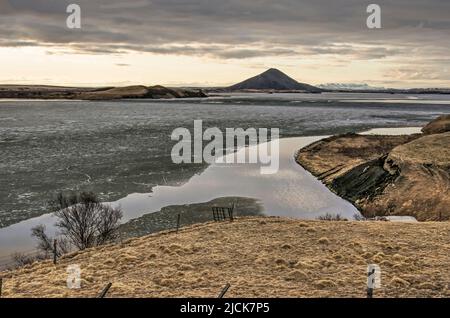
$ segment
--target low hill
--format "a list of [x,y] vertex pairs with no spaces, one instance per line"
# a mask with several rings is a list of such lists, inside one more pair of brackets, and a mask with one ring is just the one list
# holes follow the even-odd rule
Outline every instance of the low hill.
[[298,82],[282,72],[277,69],[272,68],[256,76],[234,85],[228,88],[228,90],[236,91],[237,90],[272,90],[285,91],[289,90],[296,91],[312,92],[317,93],[322,91],[321,89],[310,85]]
[[126,99],[135,98],[164,99],[177,98],[200,97],[208,97],[201,89],[194,90],[178,88],[168,88],[160,85],[147,87],[148,86],[138,85],[122,87],[79,88],[73,87],[43,86],[32,85],[28,86],[16,85],[4,85],[0,87],[0,98],[27,99],[64,99],[87,100],[103,100]]
[[[3,273],[3,297],[96,297],[108,282],[113,283],[107,297],[216,297],[228,282],[231,286],[225,297],[366,297],[367,265],[374,263],[380,266],[382,273],[381,289],[374,290],[374,297],[450,297],[449,272],[450,222],[418,223],[305,221],[282,218],[259,218],[238,218],[234,222],[206,223],[183,228],[178,232],[164,232],[126,241],[122,244],[105,246],[67,255],[60,260],[56,266],[50,261],[36,263],[14,271]],[[67,266],[77,264],[81,267],[81,289],[70,289],[66,288]]]

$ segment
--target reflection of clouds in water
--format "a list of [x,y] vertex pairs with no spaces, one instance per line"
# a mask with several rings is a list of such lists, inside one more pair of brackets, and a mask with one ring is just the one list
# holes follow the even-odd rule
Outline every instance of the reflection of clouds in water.
[[[151,198],[133,195],[118,201],[124,208],[132,212],[126,215],[127,219],[140,216],[143,211],[158,211],[162,207],[170,205],[205,202],[215,198],[229,196],[241,196],[259,199],[262,203],[264,214],[314,219],[325,212],[340,214],[344,217],[351,218],[357,211],[352,205],[333,194],[323,185],[294,161],[294,153],[300,148],[317,140],[322,137],[301,137],[280,140],[280,170],[274,175],[263,175],[260,171],[261,164],[249,164],[211,165],[201,174],[193,177],[187,183],[180,187],[155,187]],[[247,151],[245,148],[239,151]]]
[[[277,174],[271,175],[261,175],[259,164],[210,165],[203,173],[194,176],[186,183],[180,187],[164,186],[154,187],[152,193],[139,194],[135,193],[113,203],[121,206],[124,212],[124,221],[139,217],[146,213],[157,211],[166,206],[207,202],[218,197],[238,196],[259,199],[262,204],[264,214],[269,215],[314,219],[326,213],[339,214],[346,218],[352,218],[354,214],[360,213],[351,204],[332,193],[319,181],[295,162],[294,155],[297,150],[323,137],[301,137],[280,140],[280,168]],[[33,218],[0,230],[0,255],[7,255],[16,250],[27,250],[35,246],[30,237],[30,228],[41,223],[46,224],[51,231],[51,227],[55,220],[48,214],[38,218]],[[406,131],[401,129],[386,129],[381,132],[391,134]],[[416,132],[414,129],[407,132]]]

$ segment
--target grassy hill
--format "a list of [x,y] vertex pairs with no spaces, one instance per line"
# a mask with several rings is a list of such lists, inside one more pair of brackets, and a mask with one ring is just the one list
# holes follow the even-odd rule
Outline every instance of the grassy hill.
[[[363,215],[367,217],[390,215],[405,216],[412,216],[421,221],[446,221],[450,220],[449,206],[450,198],[448,194],[450,187],[450,131],[431,135],[418,134],[405,136],[377,136],[350,134],[335,136],[321,140],[301,149],[297,154],[297,162],[319,179],[335,193],[354,204]],[[441,120],[433,125],[441,131],[446,127],[446,123]]]
[[[2,273],[4,278],[3,297],[95,297],[108,282],[113,283],[107,297],[216,297],[227,282],[232,285],[226,297],[366,297],[367,264],[376,263],[381,267],[382,288],[375,291],[375,297],[450,297],[450,252],[450,222],[432,222],[412,224],[381,222],[357,222],[305,221],[280,218],[253,217],[238,219],[234,222],[199,224],[184,228],[177,234],[173,232],[164,232],[126,241],[122,244],[104,246],[64,256],[55,267],[50,261],[33,264],[11,272]],[[77,263],[82,269],[82,289],[70,291],[66,286],[66,267]]]

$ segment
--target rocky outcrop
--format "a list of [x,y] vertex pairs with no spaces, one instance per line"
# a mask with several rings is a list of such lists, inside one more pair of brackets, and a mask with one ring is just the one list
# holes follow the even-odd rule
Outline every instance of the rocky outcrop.
[[328,138],[304,148],[298,152],[296,161],[325,183],[332,191],[354,204],[364,216],[368,217],[392,215],[412,216],[421,221],[442,221],[450,219],[450,196],[448,195],[450,187],[450,132],[440,134],[428,135],[394,136],[377,136],[345,135]]
[[395,171],[395,177],[392,182],[388,182],[383,192],[372,199],[364,203],[366,211],[373,214],[381,214],[384,210],[386,214],[399,215],[410,215],[421,221],[428,220],[450,220],[450,198],[449,194],[450,188],[450,132],[447,133],[425,136],[406,144],[394,148],[386,158],[384,170],[390,172]]
[[423,133],[428,134],[433,134],[442,133],[450,131],[450,115],[442,115],[436,119],[431,122],[422,129]]
[[334,136],[321,140],[301,149],[297,154],[297,162],[321,180],[328,185],[334,180],[356,167],[365,163],[375,161],[384,156],[397,146],[408,142],[420,137],[420,135],[400,136],[383,136],[383,137],[371,135],[360,135],[352,133],[338,136]]

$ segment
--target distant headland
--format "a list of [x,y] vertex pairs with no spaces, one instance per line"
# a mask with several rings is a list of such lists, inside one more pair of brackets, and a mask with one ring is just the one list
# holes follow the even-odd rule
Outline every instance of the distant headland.
[[206,97],[208,96],[200,89],[169,88],[159,85],[150,87],[141,85],[121,87],[82,88],[77,87],[44,86],[40,85],[0,85],[0,98],[17,99],[58,99],[81,100],[105,100],[128,99],[162,99],[183,98]]
[[346,93],[376,93],[399,94],[450,94],[450,89],[440,88],[390,89],[392,88],[373,88],[369,86],[361,88],[352,89],[351,87],[344,87],[337,85],[330,87],[318,87],[297,81],[276,68],[271,68],[262,73],[231,86],[225,87],[177,88],[172,87],[168,88],[160,85],[152,86],[139,85],[120,87],[73,87],[38,85],[0,85],[0,99],[58,99],[81,100],[106,100],[129,99],[161,99],[184,98],[199,98],[208,97],[208,93],[231,93],[235,92],[248,93],[328,93],[332,92],[337,93],[341,92]]

